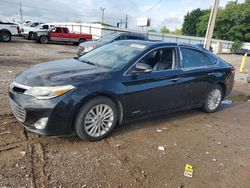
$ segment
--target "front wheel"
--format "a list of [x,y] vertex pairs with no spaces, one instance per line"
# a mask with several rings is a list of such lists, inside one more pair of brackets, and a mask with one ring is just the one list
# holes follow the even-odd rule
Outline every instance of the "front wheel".
[[214,86],[209,92],[206,98],[203,106],[203,110],[208,113],[211,113],[217,111],[221,103],[223,96],[223,92],[221,87],[217,85],[218,86]]
[[75,129],[77,133],[77,134],[81,139],[89,141],[96,141],[100,140],[104,138],[112,131],[115,126],[117,122],[117,108],[114,102],[111,100],[105,97],[97,97],[89,101],[81,107],[76,117],[75,124]]

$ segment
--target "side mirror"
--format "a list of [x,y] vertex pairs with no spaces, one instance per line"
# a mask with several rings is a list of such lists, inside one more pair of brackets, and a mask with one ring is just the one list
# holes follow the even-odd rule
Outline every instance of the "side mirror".
[[132,71],[132,73],[148,73],[152,72],[152,67],[150,65],[143,63],[139,63],[141,62],[137,63]]

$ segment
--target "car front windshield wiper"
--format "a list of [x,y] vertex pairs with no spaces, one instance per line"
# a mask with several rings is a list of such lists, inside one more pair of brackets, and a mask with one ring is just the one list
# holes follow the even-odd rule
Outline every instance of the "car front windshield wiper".
[[80,60],[83,62],[88,64],[93,65],[97,67],[100,67],[100,65],[96,63],[85,60]]

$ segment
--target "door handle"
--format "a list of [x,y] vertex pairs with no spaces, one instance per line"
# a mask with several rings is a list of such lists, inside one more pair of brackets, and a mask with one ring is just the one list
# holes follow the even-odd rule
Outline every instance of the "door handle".
[[179,78],[175,78],[171,79],[172,82],[176,82],[181,79]]
[[208,72],[208,76],[211,76],[216,74],[213,72],[209,73]]

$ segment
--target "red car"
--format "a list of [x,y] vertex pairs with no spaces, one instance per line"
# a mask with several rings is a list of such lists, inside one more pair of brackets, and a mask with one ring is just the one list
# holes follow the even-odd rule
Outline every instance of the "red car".
[[84,42],[90,40],[92,40],[92,35],[90,34],[71,33],[70,33],[68,28],[66,27],[56,27],[51,30],[46,32],[47,31],[39,31],[35,33],[34,34],[34,38],[39,42],[45,44],[49,42],[50,41],[67,42],[71,42],[75,44],[83,43]]

